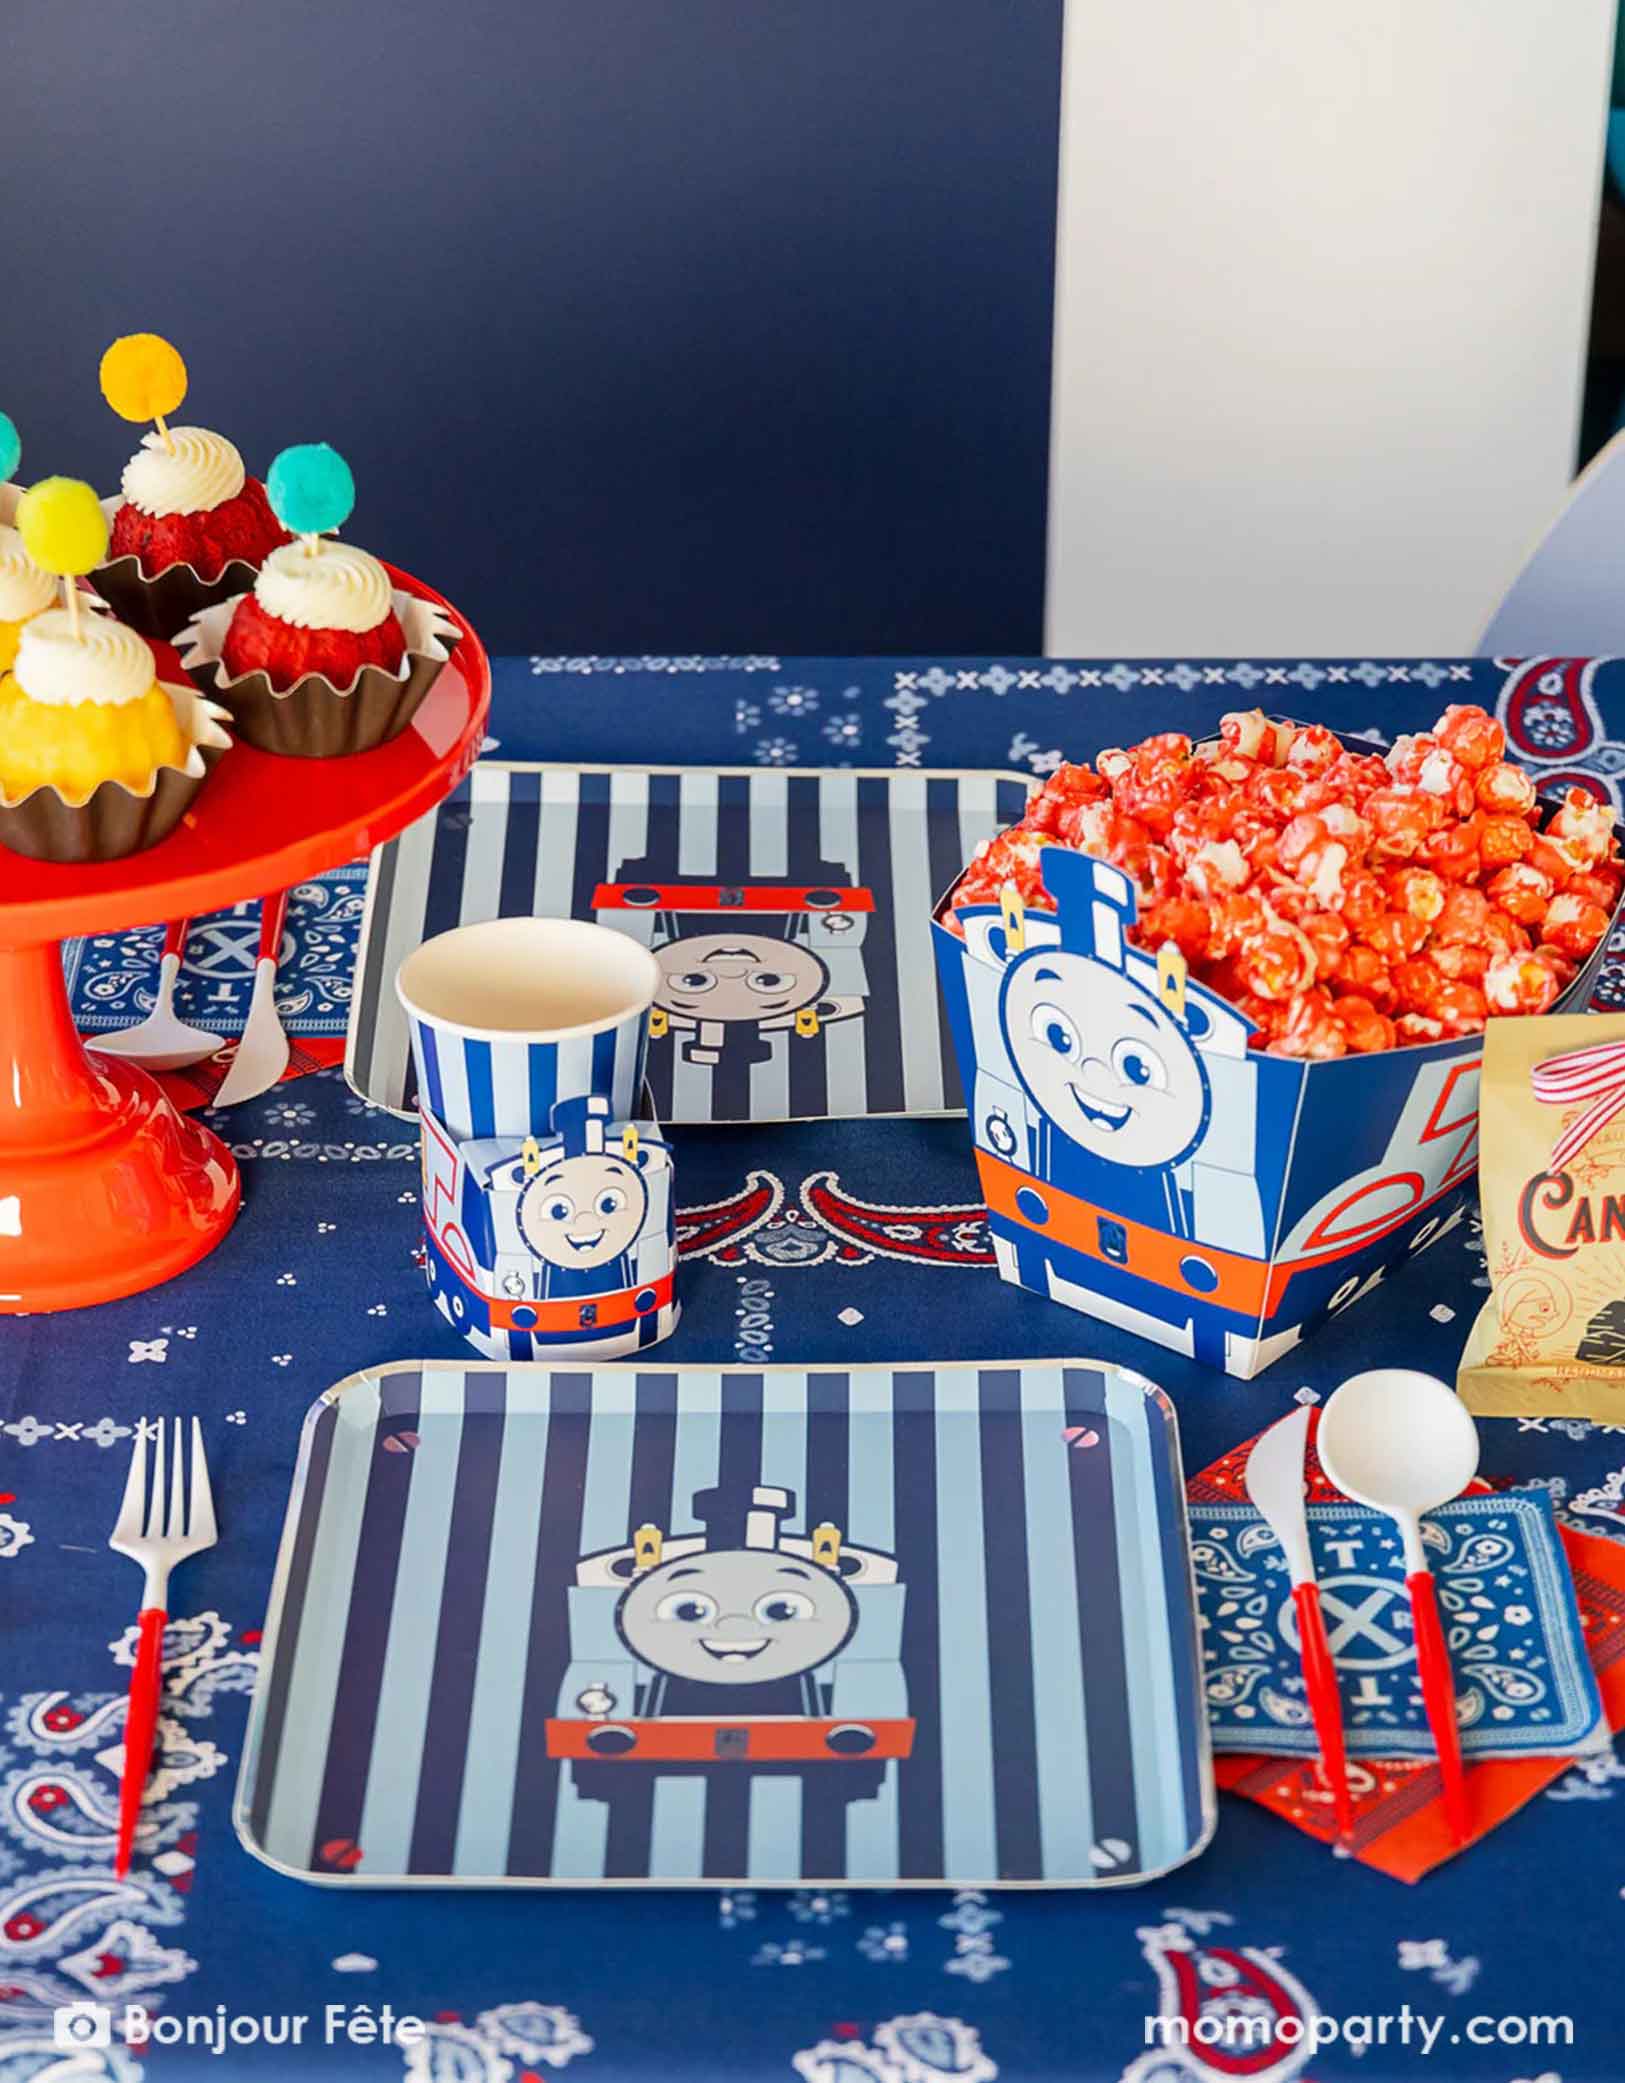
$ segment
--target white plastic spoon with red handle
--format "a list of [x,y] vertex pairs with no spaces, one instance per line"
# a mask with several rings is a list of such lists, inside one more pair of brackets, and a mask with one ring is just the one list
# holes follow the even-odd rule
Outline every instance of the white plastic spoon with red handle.
[[183,962],[191,921],[184,918],[171,922],[166,929],[153,1010],[137,1024],[110,1034],[88,1036],[89,1045],[101,1053],[118,1056],[153,1071],[185,1068],[213,1056],[221,1046],[221,1037],[181,1020],[174,1011],[175,988]]
[[1423,1701],[1439,1761],[1446,1818],[1459,1843],[1472,1834],[1456,1712],[1455,1687],[1434,1584],[1421,1535],[1420,1516],[1460,1495],[1476,1474],[1480,1442],[1473,1419],[1453,1390],[1436,1378],[1410,1370],[1376,1369],[1351,1377],[1333,1393],[1322,1412],[1315,1442],[1325,1473],[1348,1497],[1390,1516],[1401,1530]]

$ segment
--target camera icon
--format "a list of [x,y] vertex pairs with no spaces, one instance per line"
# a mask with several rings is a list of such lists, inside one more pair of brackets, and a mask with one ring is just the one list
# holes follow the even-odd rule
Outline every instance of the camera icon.
[[62,2051],[110,2048],[112,2040],[112,2013],[108,2007],[89,2001],[81,2000],[55,2009],[53,2017],[53,2036],[55,2047]]

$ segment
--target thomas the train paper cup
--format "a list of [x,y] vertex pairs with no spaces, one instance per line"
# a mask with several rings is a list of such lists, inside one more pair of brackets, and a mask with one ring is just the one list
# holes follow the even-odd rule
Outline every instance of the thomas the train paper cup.
[[617,1121],[636,1117],[643,1088],[650,1013],[661,972],[653,955],[631,938],[588,922],[553,918],[509,917],[459,927],[423,942],[400,966],[395,988],[408,1017],[420,1104],[456,1140],[549,1133],[554,1108],[561,1100],[602,1097]]
[[[1112,864],[1057,846],[1040,860],[1053,911],[973,905],[954,910],[964,938],[948,927],[949,898],[937,907],[933,928],[940,980],[958,1055],[996,1260],[1002,1278],[1235,1375],[1251,1377],[1461,1219],[1476,1168],[1481,1035],[1323,1061],[1300,1061],[1251,1050],[1245,1016],[1173,961],[1129,945],[1138,902],[1132,881]],[[1078,1092],[1074,1065],[1088,1059],[1116,1068],[1120,1093]],[[1559,1010],[1585,1007],[1604,957],[1606,939],[1556,1004]]]
[[653,1122],[611,1117],[608,1100],[589,1097],[562,1100],[552,1108],[547,1134],[457,1141],[427,1109],[421,1107],[426,1281],[439,1313],[488,1359],[605,1361],[640,1352],[668,1336],[677,1325],[675,1205],[671,1151]]

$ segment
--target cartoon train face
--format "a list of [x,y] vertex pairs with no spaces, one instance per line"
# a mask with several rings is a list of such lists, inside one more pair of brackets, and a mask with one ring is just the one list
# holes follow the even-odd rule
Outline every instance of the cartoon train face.
[[1368,1247],[1381,1243],[1390,1262],[1439,1231],[1427,1209],[1471,1174],[1475,1149],[1476,1053],[1472,1041],[1310,1067],[1250,1049],[1251,1023],[1218,994],[1190,977],[1172,945],[1155,955],[1128,941],[1138,904],[1132,881],[1111,864],[1053,846],[1040,859],[1053,910],[1025,910],[1010,891],[1004,907],[970,906],[958,912],[963,941],[938,931],[945,989],[969,1088],[976,1156],[996,1259],[1005,1278],[1211,1362],[1251,1371],[1319,1314],[1341,1306],[1360,1292]]
[[[741,1024],[759,1029],[783,1025],[810,1008],[814,1014],[829,995],[830,972],[826,963],[810,946],[793,938],[771,939],[758,933],[721,931],[684,934],[654,949],[661,973],[656,1002],[668,1013],[668,1023],[695,1030]],[[836,914],[847,927],[852,923],[848,914]]]
[[1058,848],[1043,856],[1059,909],[1056,914],[967,913],[967,974],[992,979],[994,997],[977,981],[975,1111],[978,1144],[1005,1163],[1174,1236],[1194,1236],[1203,1219],[1197,1203],[1225,1200],[1224,1219],[1240,1249],[1264,1236],[1255,1194],[1242,1184],[1252,1173],[1257,1064],[1246,1048],[1251,1025],[1221,998],[1189,979],[1175,949],[1157,957],[1130,945],[1125,935],[1136,914],[1133,885],[1117,868]]
[[770,1059],[774,1034],[811,1039],[827,1024],[861,1015],[868,990],[861,949],[874,896],[845,864],[821,858],[798,821],[791,821],[785,870],[771,876],[750,871],[748,837],[718,831],[719,874],[684,875],[676,863],[645,856],[622,864],[617,881],[597,886],[592,904],[600,920],[637,933],[655,954],[661,973],[651,1025],[651,1036],[675,1035],[684,1061],[713,1066],[731,1054],[746,1064]]
[[1000,1013],[1009,1056],[1020,1082],[1035,1106],[1071,1143],[1107,1163],[1138,1167],[1174,1166],[1194,1150],[1209,1116],[1209,1081],[1191,1035],[1160,998],[1129,976],[1085,955],[1044,947],[1016,958],[1005,975]]
[[423,1201],[429,1286],[443,1315],[494,1357],[543,1356],[549,1348],[586,1346],[606,1358],[651,1342],[674,1328],[675,1214],[670,1153],[654,1124],[624,1124],[616,1138],[609,1135],[608,1101],[594,1096],[557,1103],[548,1138],[454,1144],[427,1114],[423,1124]]
[[[642,1231],[650,1203],[646,1172],[636,1161],[601,1148],[595,1152],[535,1160],[537,1169],[519,1185],[514,1211],[514,1223],[525,1246],[544,1267],[569,1269],[596,1269],[628,1253]],[[487,1186],[497,1185],[511,1164],[487,1175]]]
[[855,1598],[838,1576],[824,1568],[775,1553],[738,1548],[674,1559],[634,1580],[620,1602],[615,1623],[630,1652],[650,1668],[701,1686],[755,1685],[802,1676],[833,1660],[853,1633],[858,1620]]
[[568,1597],[571,1655],[547,1738],[550,1756],[602,1763],[783,1768],[800,1763],[881,1760],[909,1755],[914,1733],[900,1659],[903,1589],[893,1557],[845,1543],[835,1524],[823,1521],[805,1535],[783,1530],[797,1503],[787,1490],[759,1484],[742,1495],[708,1489],[692,1500],[705,1532],[671,1535],[644,1524],[624,1547],[580,1557]]

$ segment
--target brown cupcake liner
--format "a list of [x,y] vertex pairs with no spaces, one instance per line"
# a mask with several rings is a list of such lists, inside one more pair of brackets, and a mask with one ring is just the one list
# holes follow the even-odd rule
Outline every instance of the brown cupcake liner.
[[40,786],[18,800],[0,794],[0,844],[30,858],[72,865],[112,860],[155,846],[177,827],[213,767],[232,742],[224,727],[228,712],[190,688],[163,682],[191,742],[185,768],[159,767],[145,792],[134,792],[119,780],[104,781],[79,803],[68,799],[52,786]]
[[[136,555],[125,555],[96,568],[89,576],[92,586],[123,622],[146,637],[167,641],[210,606],[253,588],[259,567],[244,559],[229,560],[216,580],[204,580],[190,563],[177,563],[149,578]],[[113,496],[101,502],[110,527],[124,500]]]
[[391,600],[408,645],[401,668],[392,673],[378,666],[364,666],[353,683],[341,689],[321,674],[307,674],[284,693],[276,690],[263,670],[234,677],[225,671],[220,655],[237,599],[222,602],[197,616],[178,640],[183,666],[228,708],[235,734],[245,743],[281,756],[326,758],[366,751],[393,738],[406,727],[456,648],[460,633],[439,608],[416,595],[396,589]]

